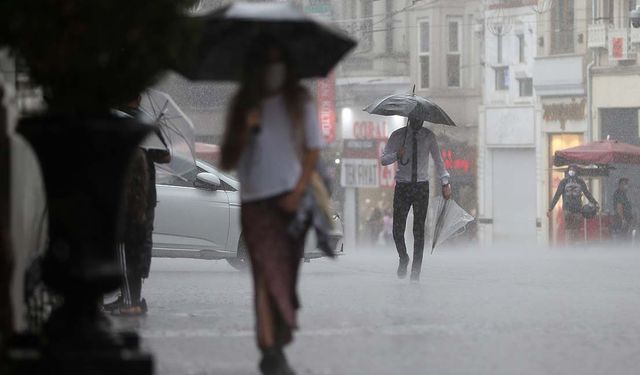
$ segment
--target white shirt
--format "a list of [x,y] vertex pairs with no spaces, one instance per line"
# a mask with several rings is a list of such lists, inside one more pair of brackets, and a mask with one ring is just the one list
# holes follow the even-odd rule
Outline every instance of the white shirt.
[[[237,170],[242,202],[250,202],[270,198],[293,190],[301,175],[302,171],[299,154],[294,144],[295,135],[293,125],[282,95],[276,95],[263,100],[261,109],[260,130],[257,134],[252,135],[241,157]],[[315,150],[323,148],[323,140],[314,104],[310,101],[305,104],[304,113],[304,141],[307,150]]]
[[[397,170],[395,179],[399,182],[411,182],[412,174],[412,158],[413,152],[412,141],[414,132],[416,132],[417,144],[417,182],[429,181],[429,154],[433,158],[437,173],[443,185],[448,184],[450,176],[445,167],[436,139],[435,134],[427,128],[423,127],[415,131],[411,128],[403,127],[393,132],[390,137],[385,147],[381,160],[381,165],[389,165],[397,161]],[[405,150],[402,164],[398,159],[398,152],[403,146]]]

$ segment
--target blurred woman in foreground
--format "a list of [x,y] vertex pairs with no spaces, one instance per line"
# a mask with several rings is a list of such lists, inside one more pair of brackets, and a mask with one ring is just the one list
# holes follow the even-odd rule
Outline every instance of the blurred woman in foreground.
[[241,186],[242,216],[242,234],[247,246],[254,282],[257,343],[263,354],[259,367],[263,374],[292,374],[282,348],[292,341],[292,331],[297,328],[296,311],[300,307],[296,289],[299,268],[304,249],[304,234],[296,239],[287,230],[310,180],[322,147],[322,140],[315,109],[305,88],[301,86],[295,74],[295,68],[288,61],[285,50],[272,40],[265,39],[255,43],[248,55],[242,83],[231,104],[222,151],[221,165],[225,169],[236,169]]

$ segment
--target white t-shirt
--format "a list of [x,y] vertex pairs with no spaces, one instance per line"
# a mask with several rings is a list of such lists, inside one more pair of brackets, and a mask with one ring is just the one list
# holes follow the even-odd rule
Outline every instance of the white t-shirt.
[[[263,100],[260,121],[261,130],[256,134],[252,135],[241,157],[237,170],[237,175],[239,179],[242,202],[250,202],[270,198],[293,190],[299,179],[302,171],[300,160],[294,141],[294,129],[282,95],[276,95]],[[313,103],[310,101],[305,104],[304,113],[304,141],[307,149],[321,149],[323,145],[323,140],[318,122],[316,109]]]

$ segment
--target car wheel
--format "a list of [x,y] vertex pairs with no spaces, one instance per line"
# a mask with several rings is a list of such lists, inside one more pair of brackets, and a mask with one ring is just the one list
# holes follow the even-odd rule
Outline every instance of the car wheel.
[[237,270],[242,271],[246,271],[250,268],[249,260],[247,254],[246,244],[244,239],[241,235],[240,237],[237,250],[237,254],[235,258],[230,258],[226,259],[229,264],[230,265]]

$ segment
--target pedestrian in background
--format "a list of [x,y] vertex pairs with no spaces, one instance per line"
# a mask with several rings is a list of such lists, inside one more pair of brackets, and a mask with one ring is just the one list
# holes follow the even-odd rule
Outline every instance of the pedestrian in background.
[[246,59],[242,83],[230,107],[220,163],[225,170],[236,168],[241,187],[241,225],[250,260],[254,285],[257,343],[262,353],[259,368],[263,374],[293,374],[282,348],[293,340],[293,331],[298,328],[297,311],[300,306],[296,288],[300,263],[304,249],[304,234],[295,239],[287,230],[301,201],[317,162],[323,143],[314,106],[306,89],[299,83],[285,50],[274,41],[266,38],[254,43]]
[[620,240],[628,239],[634,219],[632,211],[632,206],[627,194],[629,182],[628,178],[619,178],[618,187],[613,195],[613,203],[615,214],[612,227],[613,233],[616,238]]
[[598,208],[598,203],[587,188],[585,181],[578,176],[578,166],[572,163],[567,170],[567,174],[560,183],[551,202],[547,215],[550,219],[552,211],[562,196],[563,202],[564,221],[567,243],[572,243],[578,240],[579,236],[579,231],[584,219],[582,214],[583,206],[582,199],[583,195],[587,198],[589,202]]
[[384,241],[385,246],[390,244],[393,240],[393,220],[392,215],[390,211],[386,210],[384,215],[383,218],[383,226],[382,237]]
[[124,235],[123,242],[119,244],[117,253],[122,269],[123,278],[120,301],[111,311],[113,314],[120,315],[137,316],[145,313],[145,308],[142,304],[141,293],[143,279],[141,269],[145,266],[141,263],[146,239],[148,196],[149,192],[148,185],[149,176],[148,167],[145,153],[142,149],[137,149],[132,158],[125,181],[125,204]]
[[[167,148],[163,149],[141,149],[146,167],[136,166],[135,163],[141,161],[140,157],[133,159],[133,173],[143,173],[146,177],[145,188],[138,188],[140,176],[136,176],[135,185],[128,188],[144,191],[145,203],[144,223],[139,227],[137,223],[133,223],[134,228],[126,228],[127,231],[144,232],[144,239],[140,244],[136,240],[130,244],[128,251],[125,243],[124,250],[127,256],[120,261],[123,268],[123,273],[128,274],[124,279],[119,296],[115,301],[104,305],[104,309],[115,314],[125,314],[134,315],[145,314],[148,309],[146,300],[141,297],[142,280],[149,277],[153,245],[152,239],[157,201],[156,176],[155,164],[165,164],[171,162],[171,155]],[[125,104],[118,107],[117,110],[142,122],[147,122],[151,119],[140,108],[142,97],[138,95]],[[163,144],[167,146],[161,131],[156,127],[155,134]],[[128,220],[131,220],[131,215],[137,215],[132,212],[127,212]],[[126,191],[127,195],[134,194],[139,191]]]
[[405,242],[405,230],[409,210],[413,208],[414,222],[413,220],[414,249],[411,273],[411,280],[415,282],[419,281],[422,263],[425,239],[425,224],[429,200],[429,155],[434,160],[436,171],[441,183],[443,197],[448,200],[451,195],[451,187],[449,181],[449,174],[445,167],[435,135],[431,130],[423,127],[423,121],[409,118],[407,127],[396,130],[391,135],[381,158],[381,165],[388,165],[397,162],[396,184],[393,202],[393,236],[399,257],[397,275],[400,279],[406,277],[409,260]]

